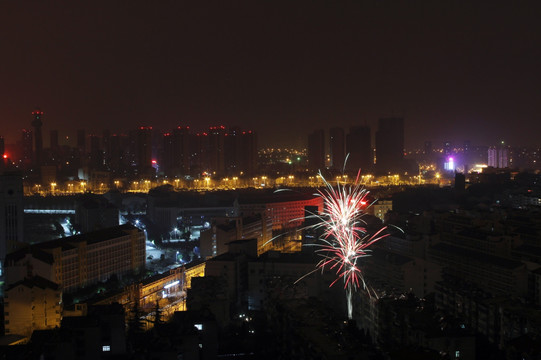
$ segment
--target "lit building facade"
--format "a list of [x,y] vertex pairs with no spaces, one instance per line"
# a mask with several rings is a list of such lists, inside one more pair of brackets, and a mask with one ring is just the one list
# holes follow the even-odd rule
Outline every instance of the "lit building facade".
[[366,212],[377,217],[381,220],[384,221],[385,219],[385,215],[388,211],[392,211],[393,207],[392,204],[392,200],[379,200],[376,202],[368,207]]
[[109,279],[113,274],[120,277],[143,269],[145,265],[145,236],[143,231],[129,224],[124,225],[37,244],[17,251],[9,255],[6,259],[6,284],[12,284],[28,276],[38,275],[58,284],[64,292],[73,291],[80,287]]
[[200,242],[201,242],[200,250],[202,258],[209,258],[228,252],[228,243],[236,240],[247,239],[257,239],[257,243],[258,255],[271,249],[273,244],[270,241],[272,237],[272,222],[270,218],[259,214],[254,216],[230,218],[215,218],[212,226],[207,230],[201,232]]
[[272,230],[291,229],[302,225],[304,221],[306,206],[316,206],[320,214],[323,210],[323,197],[312,195],[300,195],[302,196],[281,199],[277,196],[270,198],[256,200],[252,203],[240,203],[240,210],[245,214],[265,212],[267,217],[272,220]]
[[59,286],[53,282],[38,276],[30,278],[26,278],[7,287],[4,294],[4,322],[6,335],[12,335],[14,334],[29,337],[34,330],[42,330],[53,329],[60,326],[62,310],[61,293]]
[[505,168],[509,167],[509,149],[503,146],[499,146],[497,147],[490,147],[488,150],[488,166],[498,168]]

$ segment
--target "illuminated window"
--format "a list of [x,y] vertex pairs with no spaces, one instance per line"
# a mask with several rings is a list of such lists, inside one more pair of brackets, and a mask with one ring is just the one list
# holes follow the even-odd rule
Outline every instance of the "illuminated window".
[[102,351],[105,352],[109,352],[110,350],[110,345],[103,345],[102,347]]

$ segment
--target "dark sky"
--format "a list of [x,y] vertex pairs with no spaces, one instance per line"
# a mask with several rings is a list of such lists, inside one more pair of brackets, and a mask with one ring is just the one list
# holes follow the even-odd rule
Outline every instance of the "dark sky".
[[436,145],[445,140],[489,145],[503,139],[512,144],[541,145],[541,7],[536,2],[492,1],[243,1],[44,1],[1,1],[0,6],[0,132],[10,144],[20,137],[20,128],[30,127],[32,109],[38,105],[45,113],[43,130],[46,146],[49,130],[58,129],[61,136],[74,135],[77,128],[86,128],[88,133],[100,133],[105,127],[118,133],[145,124],[164,131],[181,124],[200,129],[219,124],[240,126],[258,132],[261,146],[303,146],[309,131],[322,127],[368,124],[375,130],[378,118],[391,115],[404,116],[406,126],[406,147],[411,148],[431,139]]

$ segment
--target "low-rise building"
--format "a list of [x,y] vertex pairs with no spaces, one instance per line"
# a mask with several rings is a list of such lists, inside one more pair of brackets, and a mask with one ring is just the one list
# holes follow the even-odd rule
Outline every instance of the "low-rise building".
[[115,275],[119,277],[142,270],[145,265],[145,236],[143,231],[129,224],[119,226],[32,245],[10,254],[6,259],[6,282],[8,286],[25,278],[38,275],[58,284],[63,292],[71,292],[80,287],[106,280]]
[[10,285],[6,288],[4,296],[4,322],[6,335],[10,335],[15,334],[29,337],[34,330],[42,330],[51,329],[60,326],[62,311],[61,292],[60,288],[57,284],[39,276],[35,276],[21,280]]

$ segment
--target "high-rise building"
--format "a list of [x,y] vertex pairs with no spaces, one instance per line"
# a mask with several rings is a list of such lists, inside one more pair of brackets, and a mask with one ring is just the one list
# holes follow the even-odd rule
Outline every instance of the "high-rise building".
[[254,173],[257,165],[257,138],[255,133],[251,131],[244,131],[237,127],[231,127],[225,135],[224,145],[226,174],[234,176],[236,175],[245,174],[249,175]]
[[109,130],[105,129],[102,133],[102,146],[103,162],[106,168],[110,167],[111,155],[111,135]]
[[380,118],[378,124],[378,130],[376,133],[376,167],[379,173],[390,173],[401,172],[404,167],[404,163],[403,159],[404,153],[404,118],[390,117],[392,118]]
[[26,170],[31,168],[33,159],[33,134],[31,130],[24,129],[22,130],[21,147],[22,152],[21,156],[22,168]]
[[370,127],[366,126],[355,126],[350,128],[349,132],[346,139],[346,151],[348,155],[346,167],[349,171],[356,171],[360,170],[363,172],[372,170],[373,164],[373,159],[371,143],[371,134]]
[[139,175],[143,176],[147,176],[152,175],[152,127],[141,126],[137,131],[136,146],[136,159],[137,167]]
[[205,170],[204,160],[204,156],[206,152],[208,137],[208,133],[198,133],[190,135],[190,166],[191,164],[190,173],[193,175],[201,174],[201,172]]
[[32,112],[33,118],[32,125],[34,129],[34,164],[37,169],[42,165],[43,155],[43,149],[42,130],[41,132],[42,124],[42,120],[43,112],[38,109]]
[[425,141],[424,144],[424,150],[423,148],[424,155],[430,156],[431,155],[433,151],[432,142],[430,141]]
[[129,137],[125,135],[119,134],[113,134],[110,139],[110,149],[109,151],[110,155],[109,159],[108,168],[117,176],[126,176],[127,169],[130,165],[130,144]]
[[190,172],[190,136],[189,127],[179,126],[170,132],[163,134],[163,154],[162,165],[165,176],[174,177],[188,175]]
[[17,243],[23,241],[23,184],[22,177],[17,174],[4,174],[0,176],[0,276],[3,276],[3,268],[6,255],[15,249]]
[[81,129],[77,130],[77,147],[79,150],[79,151],[83,157],[86,153],[86,138],[85,131],[84,129]]
[[489,147],[488,152],[488,166],[498,168],[507,168],[509,165],[509,149],[503,145],[495,147],[496,146]]
[[325,130],[321,129],[316,130],[308,136],[308,157],[309,165],[310,169],[316,171],[324,169],[325,165],[325,146],[324,131]]
[[230,127],[228,131],[225,135],[224,144],[224,149],[225,155],[224,159],[225,163],[226,173],[228,175],[238,174],[240,170],[241,164],[240,166],[241,151],[240,140],[241,128],[234,126],[236,127]]
[[344,129],[339,127],[334,127],[329,129],[329,147],[331,164],[330,165],[333,169],[338,170],[342,169],[344,167],[345,157],[345,140]]
[[240,135],[240,152],[239,167],[240,171],[246,174],[251,175],[255,173],[257,166],[257,136],[253,131],[249,130],[247,131],[242,131]]
[[175,157],[174,150],[175,148],[174,139],[171,133],[163,133],[163,154],[161,160],[161,168],[163,171],[165,176],[170,177],[175,177],[177,173],[177,169],[175,167]]
[[207,171],[219,174],[224,174],[225,170],[225,161],[224,146],[226,130],[224,126],[213,126],[209,127],[207,147],[206,148],[206,156],[203,157],[206,159]]
[[443,146],[444,154],[447,155],[451,155],[453,152],[453,146],[451,141],[444,141]]
[[101,169],[103,166],[103,155],[102,151],[100,147],[100,139],[98,136],[94,135],[90,135],[90,167],[95,170]]

